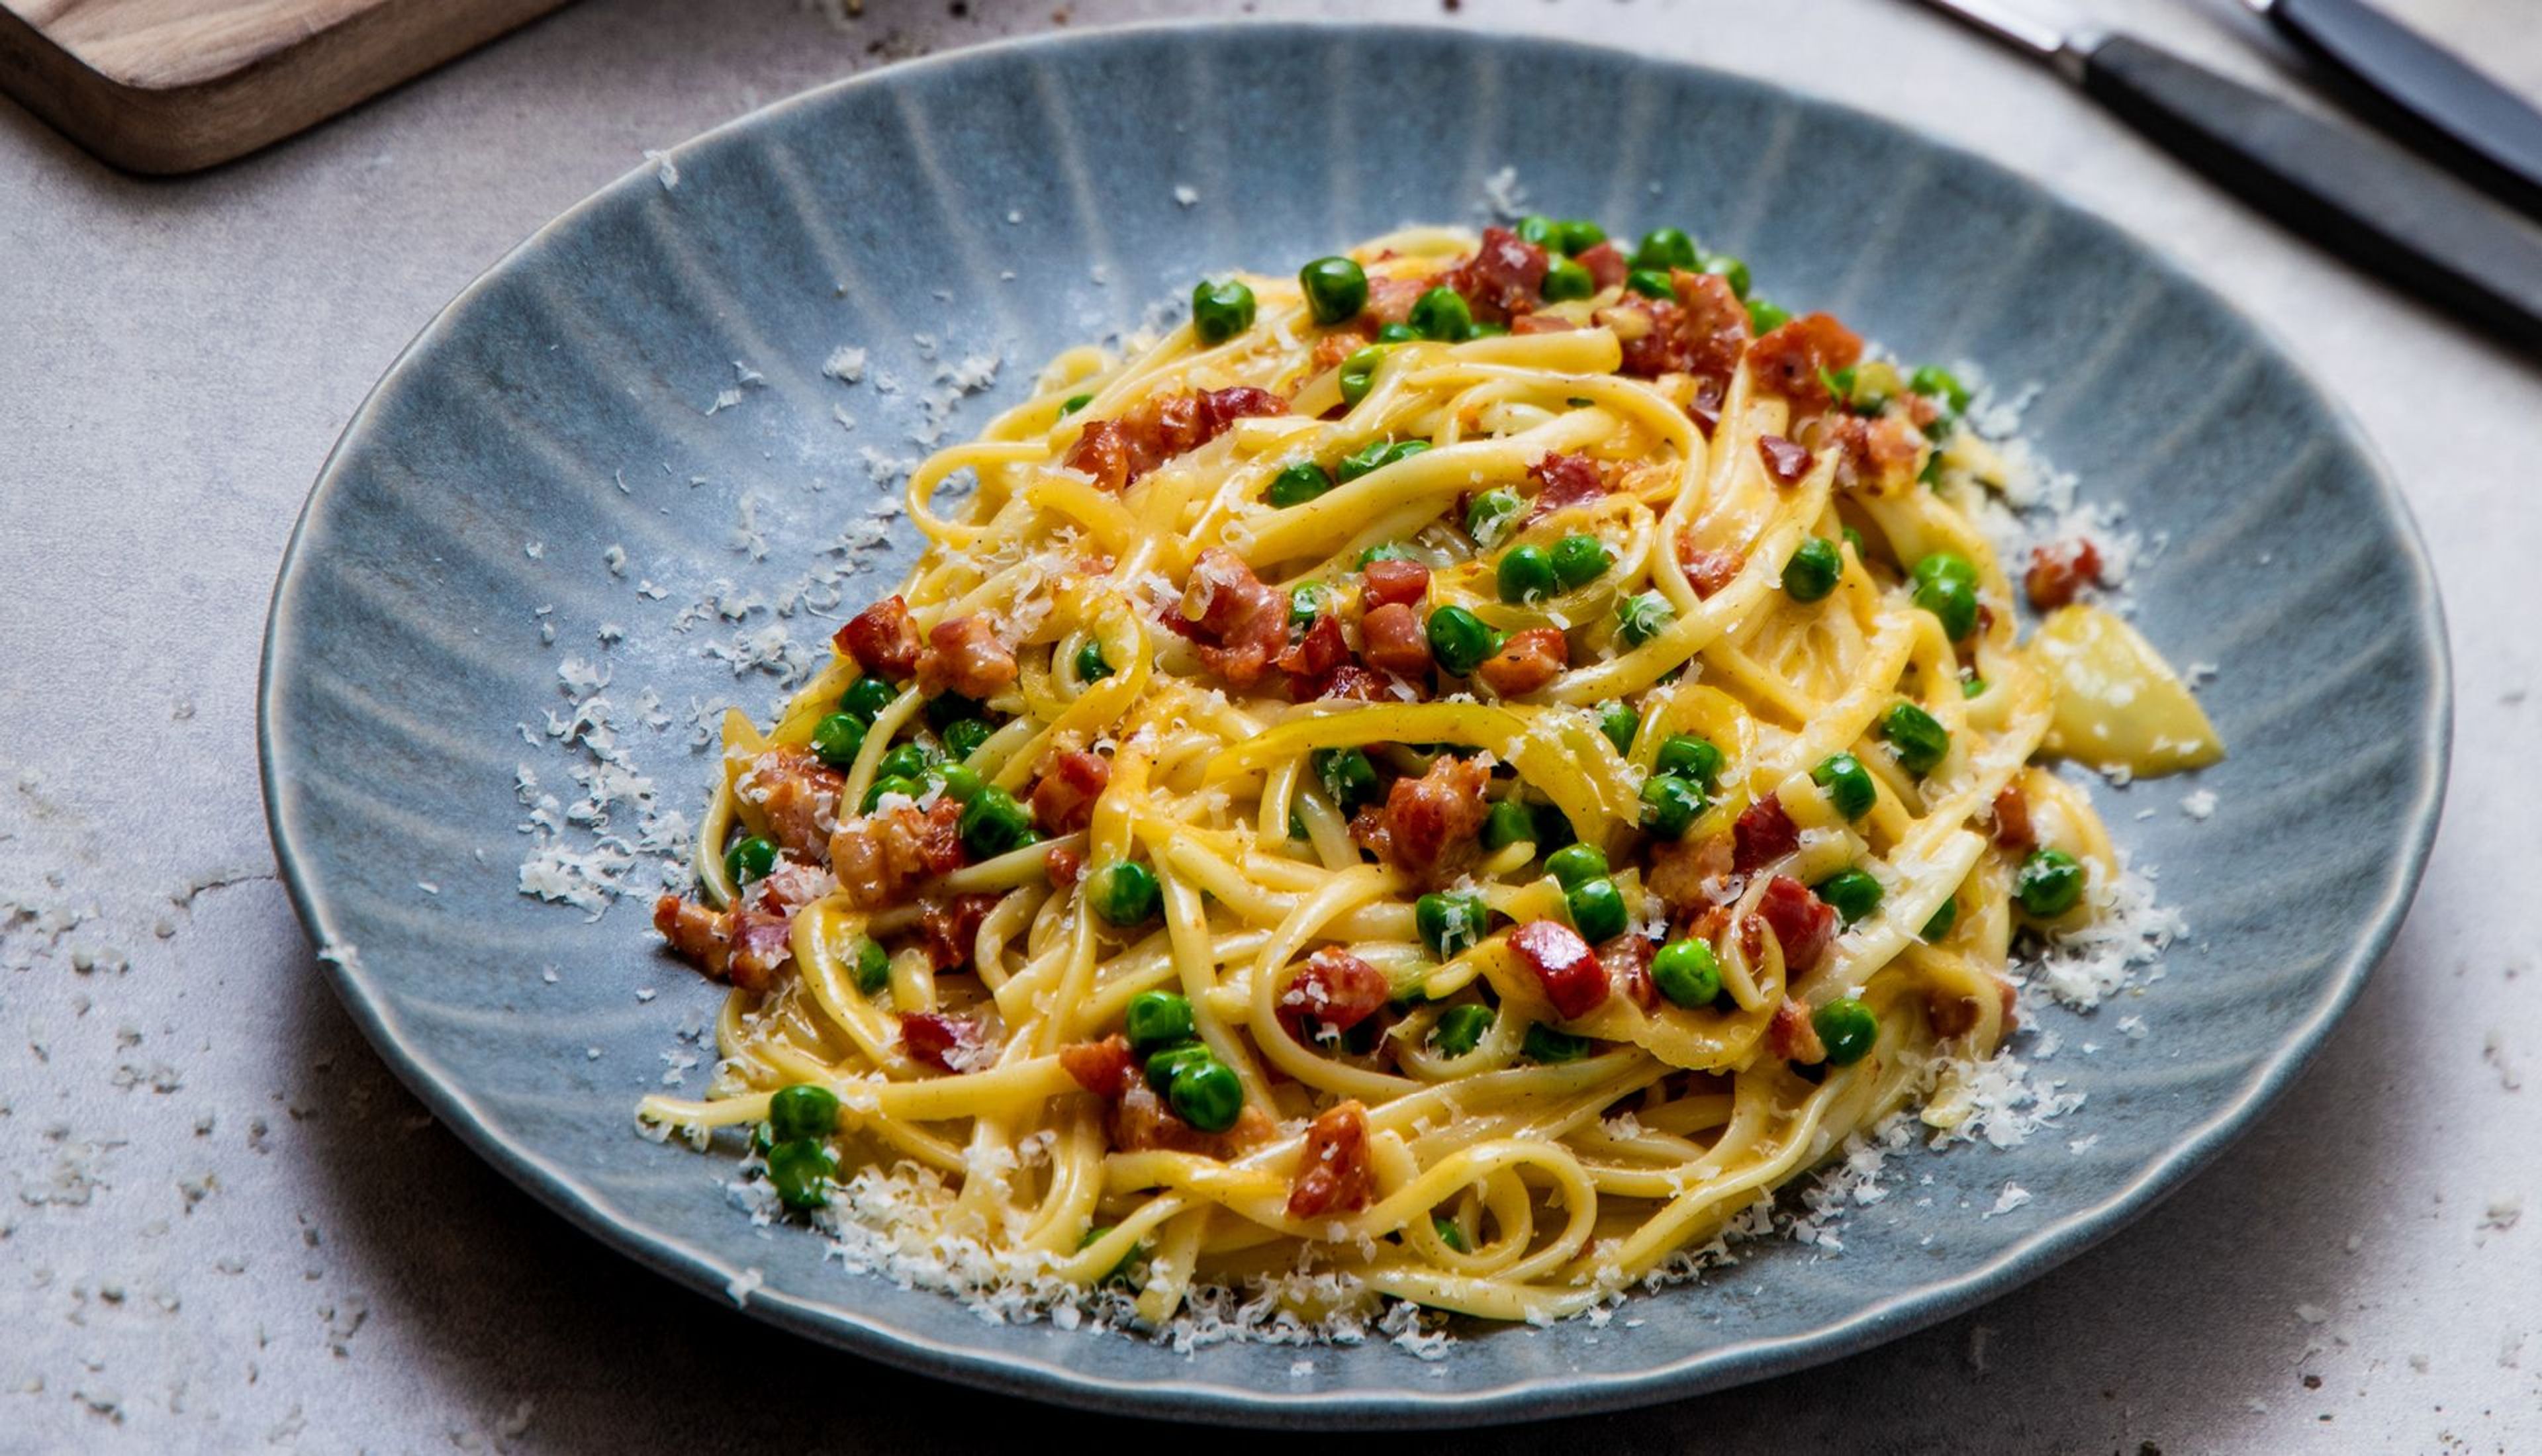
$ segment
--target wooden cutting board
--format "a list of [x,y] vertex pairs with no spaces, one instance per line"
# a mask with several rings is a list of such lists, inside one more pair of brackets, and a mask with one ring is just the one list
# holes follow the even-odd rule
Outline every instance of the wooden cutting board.
[[229,160],[298,131],[558,7],[565,0],[0,0],[0,89],[109,163],[141,173],[186,173]]

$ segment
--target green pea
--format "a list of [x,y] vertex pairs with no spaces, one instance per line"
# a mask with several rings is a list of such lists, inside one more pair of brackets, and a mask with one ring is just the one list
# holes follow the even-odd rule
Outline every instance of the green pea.
[[1463,339],[1473,321],[1470,308],[1464,298],[1453,289],[1441,285],[1428,290],[1416,300],[1409,313],[1409,325],[1419,335],[1432,340],[1455,341]]
[[1618,634],[1628,646],[1638,646],[1657,636],[1668,628],[1675,619],[1675,613],[1665,597],[1655,591],[1624,598],[1618,605]]
[[1028,843],[1032,836],[1029,815],[1007,790],[992,786],[983,789],[962,811],[956,826],[965,848],[976,861],[993,858]]
[[1481,840],[1486,850],[1498,850],[1514,843],[1531,842],[1534,839],[1533,816],[1528,806],[1514,799],[1504,799],[1494,803],[1487,813],[1481,832]]
[[895,794],[914,801],[924,794],[924,786],[914,778],[900,776],[880,776],[870,786],[861,804],[861,812],[870,814],[876,811],[884,797]]
[[1929,552],[1917,560],[1910,571],[1911,580],[1918,586],[1945,579],[1957,580],[1975,587],[1978,580],[1977,568],[1966,556],[1948,550]]
[[1223,1063],[1214,1059],[1185,1061],[1173,1073],[1167,1097],[1175,1114],[1194,1128],[1206,1133],[1222,1132],[1234,1125],[1243,1107],[1242,1084],[1234,1072]]
[[1525,510],[1525,503],[1516,492],[1507,488],[1495,488],[1476,495],[1468,506],[1465,521],[1466,532],[1478,545],[1487,548],[1498,544]]
[[1125,1014],[1125,1034],[1134,1052],[1144,1056],[1166,1045],[1191,1039],[1194,1028],[1193,1011],[1188,999],[1177,993],[1152,988],[1134,995],[1128,1003]]
[[1929,943],[1937,943],[1949,935],[1957,920],[1959,910],[1957,900],[1953,898],[1944,900],[1919,931],[1919,938]]
[[1541,1023],[1534,1023],[1530,1026],[1523,1039],[1522,1052],[1529,1059],[1547,1064],[1565,1063],[1581,1059],[1589,1055],[1592,1045],[1589,1039],[1561,1032]]
[[1584,938],[1594,943],[1607,941],[1623,934],[1629,922],[1629,914],[1621,893],[1610,879],[1601,877],[1583,881],[1569,888],[1566,895],[1566,906],[1574,926]]
[[1881,734],[1891,745],[1902,766],[1919,776],[1928,773],[1948,756],[1951,738],[1947,730],[1927,712],[1913,703],[1902,701],[1893,705],[1881,719]]
[[1845,820],[1857,819],[1869,811],[1877,801],[1877,787],[1864,765],[1851,754],[1840,753],[1829,757],[1812,770],[1812,779],[1825,789],[1831,804]]
[[1455,1252],[1461,1254],[1469,1252],[1465,1237],[1460,1227],[1451,1218],[1445,1215],[1434,1214],[1432,1220],[1434,1231],[1442,1243]]
[[1596,537],[1582,534],[1563,537],[1552,549],[1550,563],[1556,577],[1565,589],[1576,589],[1602,576],[1611,565],[1613,558],[1604,544]]
[[1601,704],[1597,710],[1600,729],[1619,755],[1629,755],[1641,722],[1639,713],[1628,704],[1617,700]]
[[1338,480],[1347,482],[1380,469],[1385,462],[1393,441],[1378,439],[1367,442],[1359,449],[1344,455],[1337,464],[1335,475]]
[[817,723],[811,736],[810,746],[816,757],[833,767],[845,768],[852,764],[860,753],[865,736],[866,724],[844,712],[828,714]]
[[1195,286],[1192,296],[1193,324],[1196,334],[1204,344],[1215,345],[1234,337],[1251,328],[1256,316],[1256,300],[1250,288],[1240,281],[1230,279],[1216,284],[1205,280]]
[[1549,217],[1539,214],[1531,214],[1524,217],[1516,224],[1514,232],[1521,240],[1541,248],[1558,249],[1560,237],[1559,224]]
[[1433,655],[1443,670],[1457,676],[1469,676],[1499,648],[1499,635],[1472,613],[1460,607],[1441,607],[1431,614],[1426,624],[1427,639]]
[[1206,1046],[1196,1041],[1185,1041],[1167,1045],[1147,1055],[1143,1067],[1143,1074],[1151,1089],[1160,1094],[1165,1093],[1176,1073],[1186,1064],[1214,1060],[1213,1055]]
[[1376,342],[1383,344],[1404,343],[1418,341],[1422,336],[1413,327],[1404,323],[1390,323],[1381,327],[1376,335]]
[[1541,546],[1521,544],[1503,554],[1497,566],[1497,582],[1500,599],[1506,603],[1521,604],[1540,601],[1552,594],[1556,587],[1556,577],[1549,555]]
[[1805,540],[1786,562],[1782,574],[1783,588],[1793,601],[1804,604],[1815,603],[1826,598],[1833,591],[1843,571],[1842,554],[1835,545],[1825,538],[1813,536]]
[[1160,889],[1153,871],[1136,861],[1122,861],[1097,872],[1090,889],[1092,904],[1101,917],[1117,927],[1129,927],[1141,924],[1157,914],[1160,905]]
[[1465,336],[1467,340],[1506,336],[1510,333],[1509,325],[1488,321],[1477,321],[1468,328]]
[[1460,1057],[1471,1053],[1491,1028],[1496,1015],[1490,1008],[1480,1004],[1466,1003],[1450,1008],[1441,1015],[1430,1034],[1430,1045],[1439,1056],[1449,1058]]
[[1884,897],[1884,888],[1876,878],[1862,870],[1849,868],[1819,882],[1814,888],[1818,898],[1836,910],[1845,926],[1853,925],[1876,911]]
[[1073,414],[1083,409],[1092,401],[1093,396],[1089,394],[1080,394],[1064,400],[1060,412],[1063,417]]
[[880,942],[868,936],[860,936],[855,947],[852,970],[854,983],[860,993],[869,996],[879,994],[888,983],[889,968],[889,955]]
[[1675,734],[1664,741],[1655,757],[1654,772],[1683,776],[1709,790],[1716,786],[1719,772],[1725,761],[1721,750],[1705,738],[1689,734]]
[[1266,491],[1266,499],[1272,506],[1284,508],[1313,500],[1332,488],[1335,479],[1319,465],[1308,460],[1286,465],[1275,476]]
[[769,1123],[773,1140],[780,1143],[808,1138],[826,1138],[833,1132],[840,1104],[836,1095],[827,1088],[813,1083],[798,1083],[782,1088],[772,1095],[769,1106]]
[[1867,548],[1865,539],[1859,531],[1849,525],[1840,528],[1841,539],[1851,546],[1857,559],[1867,559]]
[[959,764],[940,764],[929,769],[929,776],[941,787],[943,795],[959,803],[969,804],[987,786],[986,781],[977,771]]
[[1753,332],[1761,335],[1781,327],[1792,319],[1789,312],[1763,300],[1751,298],[1747,303]]
[[1310,755],[1310,765],[1327,798],[1346,816],[1378,796],[1379,782],[1377,770],[1365,751],[1356,747],[1317,750]]
[[1320,583],[1302,583],[1291,590],[1288,621],[1293,628],[1302,631],[1311,627],[1324,609],[1324,593]]
[[1651,974],[1654,983],[1663,995],[1674,1004],[1691,1009],[1709,1006],[1718,998],[1724,985],[1717,959],[1710,945],[1701,939],[1688,938],[1673,941],[1662,947],[1652,961]]
[[1987,691],[1988,685],[1987,680],[1976,675],[1971,675],[1963,679],[1961,686],[1964,698],[1974,698],[1981,695]]
[[2060,849],[2041,848],[2028,855],[2016,873],[2013,888],[2014,898],[2024,912],[2038,919],[2052,919],[2069,912],[2080,901],[2086,878],[2083,866],[2074,856]]
[[869,726],[877,715],[897,698],[898,692],[878,676],[868,676],[860,679],[844,692],[840,704],[840,711]]
[[1373,389],[1373,375],[1384,356],[1384,348],[1381,345],[1370,345],[1354,351],[1341,364],[1337,378],[1341,399],[1346,406],[1356,406]]
[[1645,779],[1639,793],[1642,826],[1658,837],[1672,840],[1682,838],[1709,805],[1702,788],[1687,778],[1676,774],[1654,773]]
[[777,1143],[769,1149],[765,1159],[769,1182],[785,1207],[798,1210],[812,1210],[824,1207],[828,1201],[832,1175],[836,1167],[835,1156],[824,1141],[805,1138]]
[[1549,304],[1590,298],[1598,291],[1595,279],[1588,268],[1574,260],[1566,257],[1556,259],[1550,264],[1539,285],[1540,297]]
[[1667,272],[1648,269],[1635,269],[1628,273],[1625,283],[1627,291],[1656,299],[1676,300],[1675,286]]
[[1752,281],[1749,267],[1742,259],[1726,255],[1712,255],[1704,260],[1701,271],[1721,277],[1728,283],[1735,297],[1746,301],[1751,291]]
[[[1138,1242],[1111,1268],[1093,1281],[1098,1284],[1110,1284],[1127,1280],[1136,1264],[1146,1251],[1145,1242]],[[1096,1225],[1089,1228],[1080,1241],[1079,1252],[1084,1252],[1113,1232],[1117,1225]]]
[[1860,1060],[1871,1052],[1878,1038],[1879,1026],[1877,1018],[1868,1006],[1858,999],[1847,997],[1829,1002],[1812,1013],[1812,1024],[1826,1050],[1826,1063],[1834,1066],[1848,1065]]
[[1935,615],[1950,641],[1959,642],[1974,631],[1978,623],[1979,604],[1975,588],[1967,581],[1956,577],[1944,576],[1924,582],[1914,587],[1911,598],[1914,606]]
[[1300,282],[1315,324],[1330,326],[1356,317],[1365,307],[1369,294],[1369,280],[1361,265],[1346,256],[1325,256],[1309,262],[1299,273]]
[[1545,860],[1546,869],[1566,891],[1586,881],[1606,876],[1610,868],[1607,856],[1596,846],[1584,843],[1574,843],[1549,855]]
[[1953,414],[1964,413],[1971,403],[1972,394],[1954,374],[1938,366],[1926,364],[1913,369],[1908,379],[1908,388],[1916,394],[1945,400]]
[[958,760],[967,759],[977,752],[995,733],[986,721],[976,718],[962,718],[947,725],[940,731],[948,756]]
[[1594,248],[1607,239],[1604,229],[1594,221],[1583,219],[1571,219],[1560,222],[1557,240],[1561,253],[1574,255]]
[[1540,852],[1549,853],[1574,841],[1576,837],[1569,819],[1558,807],[1549,803],[1532,806],[1531,811],[1534,826],[1534,840]]
[[779,856],[777,846],[769,839],[756,836],[746,836],[733,843],[726,851],[724,862],[727,875],[736,885],[746,885],[766,877],[775,867]]
[[1082,644],[1075,657],[1076,674],[1082,685],[1089,685],[1111,676],[1113,669],[1104,656],[1100,642],[1091,637]]
[[1698,250],[1689,236],[1680,229],[1664,227],[1646,232],[1631,259],[1635,267],[1660,270],[1675,268],[1694,269],[1698,264]]
[[923,777],[934,762],[933,756],[920,744],[914,741],[902,743],[894,747],[883,756],[877,767],[878,775],[884,777],[899,777],[915,780]]
[[1416,926],[1423,943],[1441,960],[1449,959],[1479,943],[1489,918],[1485,903],[1477,896],[1433,893],[1424,895],[1416,903]]
[[1387,446],[1378,461],[1380,468],[1392,465],[1426,452],[1433,447],[1430,441],[1418,439],[1409,439],[1393,442]]

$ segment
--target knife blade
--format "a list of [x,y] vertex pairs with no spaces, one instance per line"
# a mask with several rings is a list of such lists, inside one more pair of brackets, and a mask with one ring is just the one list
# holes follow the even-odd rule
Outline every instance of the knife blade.
[[1925,4],[2050,65],[2144,137],[2315,245],[2521,349],[2542,348],[2542,234],[2468,185],[2376,136],[2305,111],[2145,41],[2118,33],[2060,29],[1996,0],[1920,0]]
[[2542,112],[2446,49],[2360,0],[2248,0],[2249,5],[2302,53],[2377,101],[2375,122],[2508,204],[2542,218]]

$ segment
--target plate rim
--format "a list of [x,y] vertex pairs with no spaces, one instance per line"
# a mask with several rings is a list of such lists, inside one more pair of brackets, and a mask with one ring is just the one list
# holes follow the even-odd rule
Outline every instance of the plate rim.
[[[1264,1428],[1438,1428],[1617,1410],[1691,1397],[1815,1366],[1883,1345],[2010,1293],[2110,1237],[2167,1199],[2252,1128],[2316,1056],[2394,942],[2424,876],[2449,783],[2454,680],[2441,598],[2422,531],[2383,455],[2349,405],[2282,337],[2153,241],[2043,180],[1908,122],[1766,76],[1558,36],[1409,23],[1247,18],[1153,21],[1012,36],[904,60],[810,87],[722,122],[645,159],[540,225],[469,281],[399,351],[347,419],[296,516],[276,569],[257,670],[257,753],[267,831],[283,884],[328,983],[375,1052],[440,1122],[497,1172],[602,1244],[700,1294],[796,1334],[919,1374],[1093,1412]],[[2410,617],[2433,686],[2423,707],[2416,792],[2406,808],[2396,861],[2359,938],[2329,962],[2330,991],[2255,1064],[2240,1087],[2103,1199],[2065,1213],[1986,1259],[1801,1333],[1740,1341],[1619,1373],[1519,1376],[1480,1390],[1427,1393],[1413,1387],[1284,1393],[1186,1378],[1120,1385],[1054,1358],[992,1351],[912,1333],[837,1299],[809,1300],[763,1287],[732,1297],[746,1267],[638,1223],[565,1169],[495,1131],[474,1096],[401,1028],[390,994],[352,956],[329,958],[336,939],[319,880],[295,846],[277,731],[295,588],[306,571],[309,530],[351,455],[365,446],[381,404],[473,302],[552,238],[632,188],[652,185],[656,167],[856,89],[889,89],[914,76],[1050,50],[1099,49],[1126,39],[1214,40],[1234,29],[1316,38],[1413,36],[1487,49],[1563,52],[1596,62],[1729,80],[1910,135],[1918,144],[2036,192],[2049,210],[2127,243],[2166,284],[2187,290],[2262,344],[2324,408],[2327,429],[2365,464],[2373,493],[2396,528],[2404,581],[2420,609]]]

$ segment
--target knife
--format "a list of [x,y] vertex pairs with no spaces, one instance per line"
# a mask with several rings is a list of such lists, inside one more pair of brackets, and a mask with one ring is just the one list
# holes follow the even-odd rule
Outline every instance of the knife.
[[2443,48],[2359,0],[2248,0],[2249,5],[2301,52],[2372,99],[2375,123],[2528,215],[2542,216],[2542,112]]
[[1993,0],[1922,0],[1925,4],[2052,66],[2123,120],[2182,161],[2313,243],[2520,348],[2542,347],[2542,233],[2401,148],[2345,124],[2323,119],[2125,34],[2061,30]]

